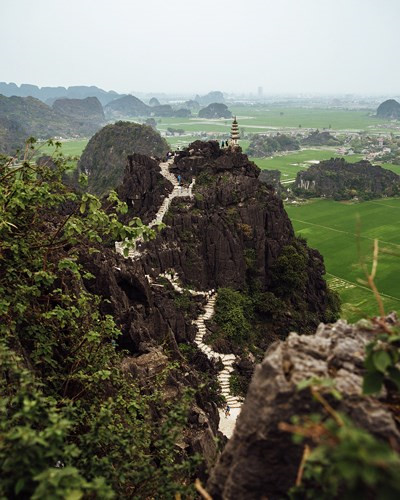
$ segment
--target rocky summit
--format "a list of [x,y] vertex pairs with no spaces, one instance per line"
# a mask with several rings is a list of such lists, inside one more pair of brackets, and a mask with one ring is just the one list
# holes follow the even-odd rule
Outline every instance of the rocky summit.
[[[148,224],[168,193],[193,185],[192,197],[174,197],[163,220],[166,227],[159,232],[154,240],[139,243],[140,260],[146,274],[155,277],[171,268],[175,270],[184,285],[202,290],[225,287],[243,291],[253,287],[263,294],[259,312],[260,325],[264,325],[261,346],[265,347],[268,339],[287,334],[292,327],[304,331],[312,331],[322,319],[330,317],[336,310],[323,278],[324,266],[322,257],[318,252],[307,247],[304,241],[295,237],[292,225],[279,198],[272,187],[259,181],[259,168],[237,149],[220,149],[218,143],[197,141],[176,156],[169,170],[181,179],[181,187],[175,187],[166,179],[161,177],[157,162],[138,155],[130,156],[123,183],[119,190],[120,197],[129,205],[128,219],[138,215]],[[291,264],[285,264],[290,255],[293,259]],[[294,286],[296,279],[300,279],[299,286]]]

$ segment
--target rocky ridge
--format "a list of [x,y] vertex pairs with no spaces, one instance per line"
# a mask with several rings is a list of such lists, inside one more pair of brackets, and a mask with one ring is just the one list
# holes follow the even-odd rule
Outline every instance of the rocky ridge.
[[332,325],[321,324],[314,335],[307,336],[291,333],[285,341],[273,344],[266,353],[263,362],[257,366],[244,404],[232,437],[227,444],[208,482],[208,490],[214,500],[222,499],[227,500],[242,498],[253,500],[265,498],[274,499],[285,498],[288,490],[295,482],[304,447],[293,442],[291,435],[279,429],[280,422],[289,423],[293,415],[308,415],[322,410],[322,406],[312,397],[309,390],[298,391],[297,383],[315,377],[322,379],[332,378],[336,388],[343,396],[339,401],[328,394],[324,395],[335,410],[350,417],[356,425],[368,431],[378,438],[399,445],[400,433],[390,409],[381,402],[380,397],[362,396],[363,363],[366,344],[372,340],[379,326],[350,325],[341,320]]

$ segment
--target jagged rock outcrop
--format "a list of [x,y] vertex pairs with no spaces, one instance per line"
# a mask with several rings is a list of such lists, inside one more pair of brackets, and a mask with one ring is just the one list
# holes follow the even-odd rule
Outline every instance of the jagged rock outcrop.
[[400,191],[400,176],[391,171],[366,161],[362,161],[355,163],[348,163],[342,158],[333,158],[329,160],[322,161],[318,164],[310,166],[306,171],[301,171],[297,173],[293,191],[298,195],[320,197],[318,196],[330,197],[340,200],[356,197],[364,199],[378,198],[384,196],[396,196]]
[[86,129],[88,133],[93,133],[98,130],[100,126],[104,123],[105,117],[102,105],[96,97],[88,97],[84,99],[58,99],[53,103],[52,108],[59,113],[80,123],[80,125]]
[[144,154],[151,156],[163,156],[169,149],[167,142],[154,130],[150,126],[121,121],[103,128],[92,137],[82,153],[78,166],[79,170],[89,175],[88,185],[90,191],[101,194],[117,187],[122,181],[128,155],[135,153]]
[[[259,181],[259,168],[238,150],[221,150],[216,141],[205,142],[197,141],[176,157],[175,163],[170,169],[176,176],[180,175],[185,186],[196,179],[193,198],[174,198],[163,222],[167,225],[152,241],[140,243],[141,261],[147,273],[155,277],[173,267],[186,285],[203,290],[227,286],[241,291],[250,286],[258,286],[261,292],[270,292],[265,298],[265,303],[272,302],[263,309],[263,323],[269,325],[265,338],[273,334],[284,335],[292,328],[298,327],[306,331],[313,330],[321,319],[329,317],[332,306],[329,292],[323,279],[324,269],[322,257],[316,250],[309,249],[304,242],[296,238],[291,224],[280,199],[276,195],[273,189]],[[129,183],[129,192],[139,192],[138,200],[132,204],[127,191],[120,191],[122,198],[128,200],[131,216],[139,214],[146,220],[151,220],[153,213],[146,215],[146,207],[151,206],[150,199],[151,194],[139,180],[140,174],[133,173],[136,167],[132,162],[131,175],[127,174],[125,182]],[[297,268],[294,273],[299,281],[299,285],[290,284],[289,272],[284,262],[290,255]],[[161,187],[157,199],[161,201]],[[276,314],[281,320],[276,322]]]
[[380,104],[377,110],[376,116],[379,118],[400,120],[400,103],[393,99],[389,99]]
[[313,377],[332,378],[337,389],[343,396],[341,401],[325,395],[337,411],[347,415],[359,426],[385,441],[400,444],[400,434],[390,409],[377,398],[362,396],[363,361],[366,344],[374,338],[375,332],[356,325],[349,325],[342,320],[333,325],[320,325],[315,335],[308,336],[291,333],[285,342],[277,342],[269,348],[262,363],[257,366],[232,438],[228,443],[210,477],[207,488],[214,500],[232,500],[240,498],[255,500],[266,498],[272,500],[285,498],[288,490],[295,482],[303,450],[303,445],[294,444],[291,435],[278,429],[279,422],[289,423],[294,415],[309,415],[314,412],[323,412],[321,405],[312,397],[309,390],[297,391],[297,385],[300,381]]
[[199,315],[204,304],[204,297],[192,297],[188,308],[181,310],[176,303],[177,295],[171,286],[150,286],[140,262],[124,258],[110,249],[102,247],[100,252],[91,256],[82,255],[81,260],[94,277],[85,283],[86,288],[101,298],[101,313],[111,314],[123,335],[118,341],[119,347],[129,351],[122,364],[122,369],[139,383],[143,391],[151,393],[154,389],[154,379],[174,361],[178,367],[169,373],[163,393],[164,400],[174,400],[182,397],[186,388],[192,387],[196,389],[196,395],[191,405],[187,424],[184,434],[176,445],[186,454],[200,453],[205,459],[205,466],[196,472],[205,479],[206,469],[214,465],[217,454],[217,446],[215,438],[218,434],[219,415],[216,402],[219,397],[213,378],[217,373],[217,369],[200,350],[196,350],[191,354],[190,362],[183,356],[180,347],[181,343],[188,345],[194,340],[197,331],[191,320]]
[[216,118],[231,118],[232,114],[226,105],[222,103],[215,103],[215,102],[210,104],[206,107],[202,109],[198,112],[198,116],[201,118],[213,119]]
[[131,220],[133,216],[140,217],[144,223],[148,224],[154,217],[159,207],[166,196],[172,191],[173,185],[160,174],[159,162],[145,155],[135,154],[128,156],[127,162],[122,183],[117,190],[119,197],[127,202],[128,206],[128,212],[124,218],[127,221]]

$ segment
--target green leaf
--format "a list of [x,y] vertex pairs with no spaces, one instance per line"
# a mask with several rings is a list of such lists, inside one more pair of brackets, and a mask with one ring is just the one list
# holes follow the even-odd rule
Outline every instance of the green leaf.
[[400,370],[394,367],[390,367],[389,370],[388,369],[390,379],[395,383],[399,391],[400,391]]
[[367,372],[364,377],[363,382],[363,393],[369,395],[367,394],[372,394],[377,392],[381,389],[384,377],[383,374],[377,371],[373,371],[375,372]]
[[389,354],[385,351],[380,350],[373,353],[373,361],[374,365],[379,372],[385,373],[388,366],[390,366],[391,362],[391,358]]

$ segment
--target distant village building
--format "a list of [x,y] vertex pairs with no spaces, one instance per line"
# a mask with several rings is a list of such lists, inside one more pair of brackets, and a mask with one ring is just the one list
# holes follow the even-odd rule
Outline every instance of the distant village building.
[[240,138],[239,129],[237,121],[236,116],[235,116],[232,123],[231,130],[230,139],[231,137],[230,143],[232,147],[236,147],[239,145],[238,142]]

